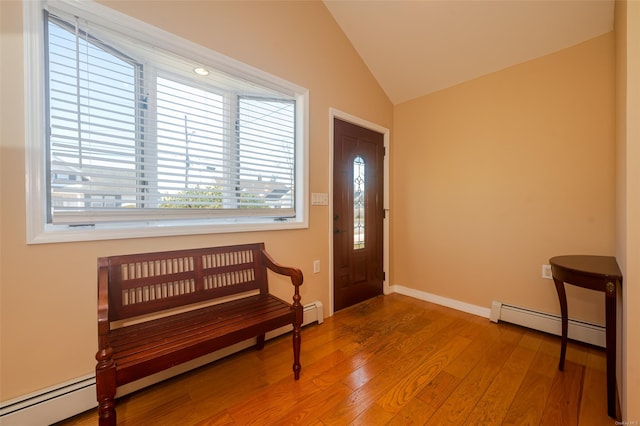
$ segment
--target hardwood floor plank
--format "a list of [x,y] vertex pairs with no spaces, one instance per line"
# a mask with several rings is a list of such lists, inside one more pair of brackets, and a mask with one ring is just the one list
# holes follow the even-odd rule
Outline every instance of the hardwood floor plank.
[[467,348],[464,352],[445,368],[446,371],[461,379],[467,376],[472,369],[481,361],[488,351],[498,343],[501,333],[498,329],[499,327],[504,328],[503,324],[492,324],[487,322],[487,325],[481,329],[474,337],[474,343]]
[[227,411],[237,424],[248,425],[271,424],[275,424],[278,419],[288,413],[298,402],[305,395],[311,397],[320,394],[319,390],[310,380],[304,380],[294,381],[290,378],[269,387],[253,397],[231,407]]
[[134,425],[146,422],[160,426],[170,426],[171,422],[169,418],[176,415],[188,422],[193,423],[196,419],[192,416],[193,410],[188,395],[182,394],[174,398],[169,399],[161,392],[149,392],[146,399],[144,399],[142,404],[127,404],[121,412],[123,419],[118,423],[123,426]]
[[528,426],[539,425],[552,383],[552,379],[529,369],[522,383],[511,404],[507,413],[503,419],[502,426]]
[[581,398],[581,403],[579,417],[579,424],[586,426],[597,426],[610,424],[612,420],[607,415],[606,388],[606,354],[600,349],[589,348],[585,373],[583,390]]
[[464,378],[452,393],[445,403],[441,406],[429,420],[429,424],[445,425],[446,424],[463,424],[468,422],[470,413],[500,371],[503,365],[514,350],[515,346],[504,342],[494,342],[482,356],[480,360],[475,366]]
[[347,358],[330,371],[314,379],[314,383],[320,387],[326,387],[332,384],[340,381],[351,389],[355,390],[367,382],[376,374],[389,366],[393,359],[397,359],[397,353],[394,351],[396,347],[395,344],[402,339],[402,335],[393,332],[388,339],[380,339],[375,343],[366,348],[363,348],[358,352]]
[[521,346],[517,346],[514,350],[502,368],[472,411],[466,422],[470,425],[488,426],[491,425],[500,425],[505,417],[513,399],[524,378],[529,367],[535,356],[536,352]]
[[283,425],[322,424],[318,418],[318,414],[327,411],[327,409],[336,405],[351,393],[351,389],[339,383],[335,385],[323,390],[319,393],[308,395],[302,398],[284,415],[278,418],[273,424]]
[[384,410],[392,414],[396,414],[403,406],[416,397],[427,384],[432,380],[463,350],[472,342],[469,338],[455,336],[448,341],[443,342],[442,346],[431,355],[423,359],[416,365],[404,376],[393,385],[377,402]]
[[425,386],[418,396],[418,398],[431,408],[433,412],[441,406],[462,381],[463,380],[445,371],[441,371],[436,377]]
[[413,359],[409,359],[401,364],[394,364],[387,362],[380,363],[376,360],[361,367],[354,373],[364,375],[366,380],[347,397],[337,405],[319,417],[322,422],[326,424],[345,424],[344,422],[351,423],[361,414],[368,409],[385,392],[402,377],[407,373],[408,369],[407,365],[414,365],[421,355],[414,355]]
[[194,424],[194,425],[199,426],[231,426],[236,425],[234,421],[226,410],[218,414],[213,416],[209,416],[209,417]]
[[434,408],[428,405],[418,398],[414,398],[402,407],[394,417],[386,423],[389,426],[424,425],[433,414],[435,410]]
[[549,396],[550,391],[557,369],[557,358],[549,355],[545,352],[537,351],[515,395],[502,424],[505,426],[536,425],[540,424],[543,412]]
[[583,385],[585,366],[577,364],[571,361],[565,361],[564,371],[558,371],[553,381],[545,409],[542,417],[541,424],[555,424],[567,426],[578,425],[581,396]]
[[387,412],[383,409],[377,404],[375,403],[357,417],[351,424],[351,426],[381,426],[388,425],[390,420],[392,419],[393,415]]

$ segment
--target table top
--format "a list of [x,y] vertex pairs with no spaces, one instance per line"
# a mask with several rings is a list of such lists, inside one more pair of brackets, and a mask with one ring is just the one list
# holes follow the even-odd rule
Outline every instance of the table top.
[[611,256],[577,255],[553,256],[548,262],[553,266],[599,277],[609,277],[613,279],[622,279],[622,274],[618,265],[615,257]]

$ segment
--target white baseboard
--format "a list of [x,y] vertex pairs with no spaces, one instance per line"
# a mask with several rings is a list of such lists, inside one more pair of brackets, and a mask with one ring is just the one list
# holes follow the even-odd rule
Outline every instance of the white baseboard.
[[38,426],[47,425],[67,418],[92,408],[96,406],[95,375],[92,374],[34,393],[0,404],[0,425],[5,426]]
[[[95,375],[91,374],[30,394],[8,401],[0,403],[0,426],[40,426],[55,423],[91,409],[97,406],[96,398]],[[222,358],[231,354],[255,345],[255,339],[250,339],[164,371],[117,388],[117,397],[127,394]],[[304,306],[303,327],[315,322],[322,323],[324,319],[323,305],[319,300]],[[267,333],[266,339],[271,339],[291,331],[292,327],[288,326]]]
[[397,293],[433,303],[457,310],[486,318],[490,318],[490,309],[452,299],[421,291],[398,285],[394,285],[390,287],[392,291]]
[[[491,320],[494,322],[502,321],[523,326],[529,328],[559,336],[561,335],[561,317],[558,315],[550,314],[529,309],[501,303],[497,301],[492,301]],[[569,319],[567,336],[570,339],[601,347],[606,347],[606,330],[605,326],[586,322]]]

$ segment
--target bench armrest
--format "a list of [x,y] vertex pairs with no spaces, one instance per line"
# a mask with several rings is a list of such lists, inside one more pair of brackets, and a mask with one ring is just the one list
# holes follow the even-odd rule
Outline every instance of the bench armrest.
[[292,307],[296,314],[296,325],[293,327],[297,327],[297,333],[299,333],[299,328],[302,323],[302,313],[303,309],[300,302],[301,298],[299,288],[303,282],[303,275],[300,269],[293,267],[288,267],[281,265],[274,261],[263,247],[261,250],[263,264],[269,269],[281,275],[289,276],[294,287],[293,303]]
[[266,267],[275,272],[282,275],[289,276],[293,285],[295,286],[296,293],[298,292],[298,288],[303,282],[303,275],[301,270],[297,268],[293,267],[289,267],[281,265],[274,261],[268,253],[263,249],[261,249],[262,259]]

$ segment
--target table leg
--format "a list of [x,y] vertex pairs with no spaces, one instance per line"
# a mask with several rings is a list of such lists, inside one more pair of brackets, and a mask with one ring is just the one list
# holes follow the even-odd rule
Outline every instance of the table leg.
[[619,419],[617,412],[617,400],[616,396],[617,392],[616,381],[616,325],[617,319],[616,306],[617,308],[616,286],[616,282],[607,282],[605,291],[606,339],[606,363],[607,385],[607,396],[608,414],[610,418]]
[[563,372],[566,353],[567,340],[568,324],[568,316],[566,294],[564,286],[564,282],[559,280],[554,277],[554,281],[560,304],[561,314],[561,349],[559,365],[559,370]]

